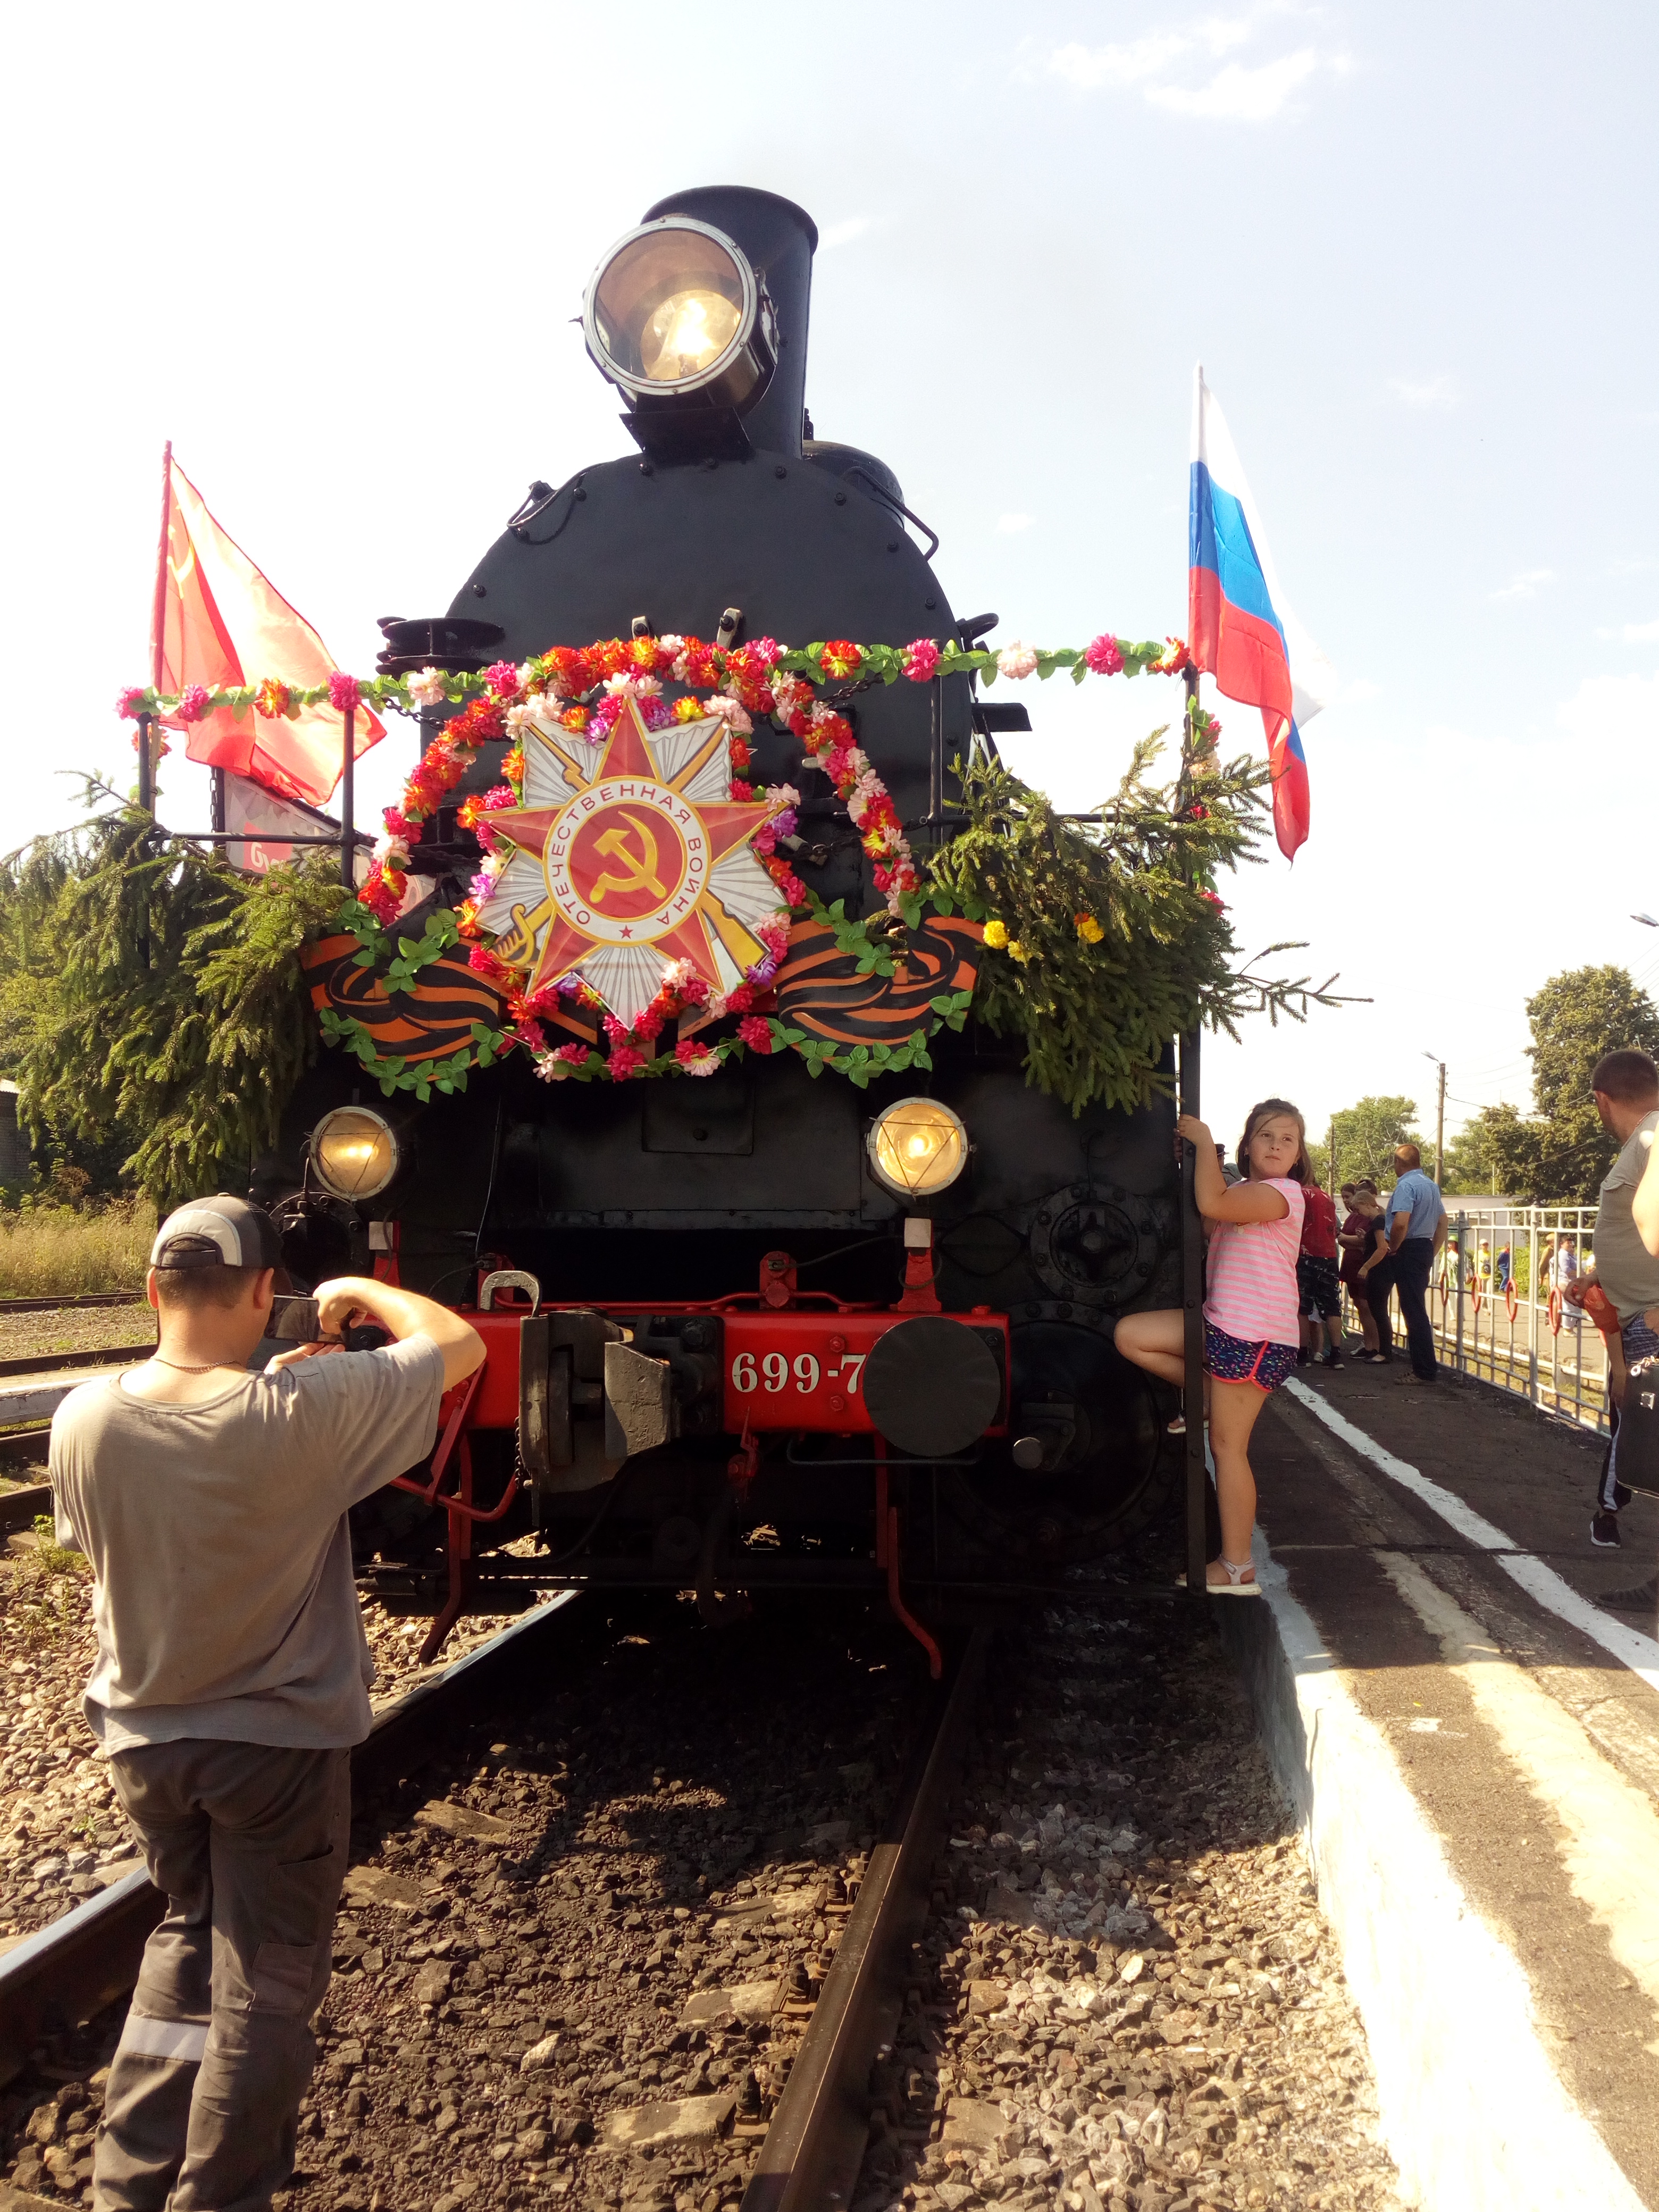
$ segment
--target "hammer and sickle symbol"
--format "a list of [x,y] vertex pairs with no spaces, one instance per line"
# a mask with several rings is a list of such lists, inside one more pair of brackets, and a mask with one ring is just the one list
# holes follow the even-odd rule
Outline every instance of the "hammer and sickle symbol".
[[659,862],[658,844],[649,822],[625,810],[619,810],[641,838],[642,852],[636,856],[625,831],[619,827],[611,827],[594,841],[595,852],[627,866],[634,872],[626,876],[604,873],[592,884],[592,896],[596,903],[610,893],[629,894],[648,890],[656,897],[666,896],[666,888],[656,873]]

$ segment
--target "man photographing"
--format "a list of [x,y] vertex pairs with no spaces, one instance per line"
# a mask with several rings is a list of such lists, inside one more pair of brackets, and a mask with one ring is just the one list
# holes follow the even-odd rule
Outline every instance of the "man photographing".
[[[108,2083],[93,2178],[94,2212],[262,2212],[291,2172],[298,2107],[316,2057],[309,2025],[329,1983],[333,1916],[347,1864],[350,1748],[369,1733],[372,1667],[353,1582],[346,1510],[431,1451],[441,1394],[483,1363],[483,1342],[459,1316],[426,1298],[363,1279],[339,1279],[317,1291],[319,1342],[295,1346],[256,1373],[247,1366],[270,1322],[280,1243],[268,1215],[243,1200],[215,1195],[178,1209],[159,1228],[146,1283],[160,1340],[149,1362],[73,1390],[53,1418],[50,1457],[59,1540],[80,1547],[93,1568],[97,1654],[84,1705],[167,1911],[149,1942]],[[337,1340],[356,1317],[372,1319],[396,1340],[385,1349],[348,1353]]]

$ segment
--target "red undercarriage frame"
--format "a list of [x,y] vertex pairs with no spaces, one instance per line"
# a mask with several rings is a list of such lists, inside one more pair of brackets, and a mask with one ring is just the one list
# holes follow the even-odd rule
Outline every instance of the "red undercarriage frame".
[[[943,1661],[936,1640],[905,1605],[902,1594],[900,1511],[889,1499],[889,1444],[874,1427],[859,1386],[864,1363],[879,1339],[912,1315],[944,1312],[933,1289],[931,1251],[908,1251],[904,1295],[890,1309],[849,1304],[825,1293],[797,1290],[794,1261],[787,1253],[769,1253],[761,1263],[759,1290],[710,1301],[606,1301],[599,1310],[620,1322],[637,1315],[716,1314],[724,1324],[724,1426],[739,1442],[728,1466],[732,1481],[744,1486],[757,1472],[762,1438],[768,1435],[813,1433],[872,1437],[875,1486],[875,1560],[886,1575],[888,1599],[895,1615],[927,1650],[932,1676],[939,1678]],[[460,1310],[487,1345],[486,1362],[441,1401],[439,1438],[425,1481],[398,1477],[392,1486],[414,1494],[447,1514],[447,1597],[422,1647],[421,1663],[430,1664],[464,1608],[473,1527],[501,1522],[513,1504],[523,1478],[517,1466],[499,1502],[487,1508],[474,1504],[471,1432],[516,1428],[520,1411],[519,1325],[531,1309],[527,1301],[510,1306]],[[980,1306],[951,1317],[978,1328],[1008,1328],[1006,1316]],[[1002,1422],[986,1433],[1006,1433]]]

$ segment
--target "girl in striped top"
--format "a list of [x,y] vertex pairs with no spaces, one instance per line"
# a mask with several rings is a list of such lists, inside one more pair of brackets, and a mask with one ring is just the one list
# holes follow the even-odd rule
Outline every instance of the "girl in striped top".
[[[1205,1309],[1206,1406],[1222,1531],[1221,1555],[1207,1568],[1207,1586],[1220,1594],[1255,1595],[1250,1546],[1257,1493],[1248,1454],[1249,1440],[1265,1399],[1294,1370],[1300,1335],[1297,1268],[1304,1217],[1304,1186],[1310,1178],[1303,1115],[1285,1100],[1269,1099],[1252,1108],[1237,1152],[1245,1179],[1230,1188],[1223,1178],[1211,1132],[1195,1116],[1180,1117],[1177,1135],[1195,1146],[1195,1197],[1210,1233]],[[1178,1310],[1125,1315],[1116,1324],[1115,1343],[1127,1358],[1178,1389],[1184,1383],[1183,1316]]]

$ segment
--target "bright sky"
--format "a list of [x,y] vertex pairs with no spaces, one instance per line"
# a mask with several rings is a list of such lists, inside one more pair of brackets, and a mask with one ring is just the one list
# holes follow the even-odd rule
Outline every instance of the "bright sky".
[[[938,568],[959,614],[996,607],[1010,637],[1055,644],[1183,629],[1190,370],[1201,357],[1250,476],[1286,591],[1344,679],[1340,699],[1308,728],[1313,834],[1292,871],[1274,853],[1230,890],[1242,945],[1310,939],[1291,962],[1372,1001],[1208,1050],[1206,1108],[1230,1146],[1252,1097],[1289,1094],[1314,1123],[1369,1091],[1433,1097],[1427,1051],[1448,1060],[1453,1109],[1528,1095],[1523,1000],[1553,972],[1610,959],[1659,984],[1658,868],[1653,831],[1659,700],[1653,91],[1659,15],[1639,5],[1540,4],[1261,6],[1206,15],[1148,5],[847,4],[827,13],[752,4],[593,6],[108,6],[18,17],[4,143],[11,411],[5,599],[13,613],[8,843],[75,819],[73,768],[131,781],[112,694],[143,678],[164,437],[227,527],[351,667],[372,665],[379,614],[441,611],[534,478],[630,451],[573,322],[591,266],[657,196],[694,183],[744,182],[797,198],[821,226],[807,394],[818,432],[881,453],[943,540]],[[1030,684],[1035,734],[1007,749],[1020,771],[1076,805],[1110,788],[1131,736],[1176,711],[1171,685]],[[413,755],[398,721],[360,779],[365,810],[392,795]],[[204,824],[205,791],[169,762],[163,817]],[[1227,742],[1259,744],[1259,717],[1222,703]]]

